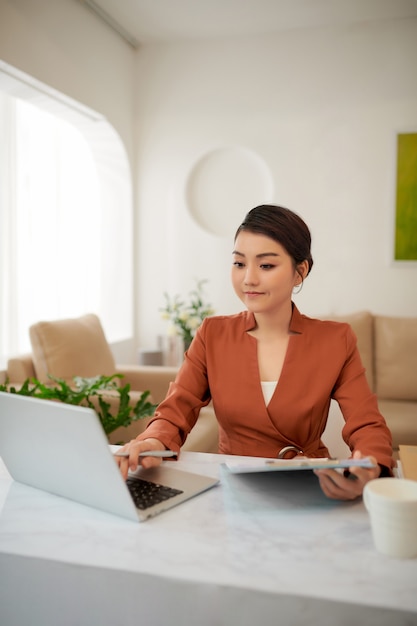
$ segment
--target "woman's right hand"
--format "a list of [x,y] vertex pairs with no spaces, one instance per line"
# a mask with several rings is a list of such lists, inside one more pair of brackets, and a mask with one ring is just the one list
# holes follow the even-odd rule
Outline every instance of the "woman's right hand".
[[125,481],[128,475],[129,470],[133,472],[136,470],[139,464],[145,468],[149,468],[157,466],[161,464],[162,458],[153,457],[147,456],[139,457],[139,453],[151,450],[165,450],[166,448],[162,442],[154,438],[150,438],[142,440],[133,439],[122,447],[118,452],[129,452],[129,457],[113,456]]

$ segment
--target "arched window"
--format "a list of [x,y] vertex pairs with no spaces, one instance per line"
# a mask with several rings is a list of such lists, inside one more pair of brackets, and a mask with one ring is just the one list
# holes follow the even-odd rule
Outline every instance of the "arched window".
[[[3,90],[0,77],[0,284],[0,365],[4,366],[8,356],[30,351],[28,327],[37,321],[73,317],[89,312],[99,314],[109,341],[120,341],[133,337],[132,250],[132,206],[130,171],[122,143],[112,127],[101,117],[77,112],[74,116],[74,108],[45,93],[46,87],[42,85],[42,101],[39,106],[39,85],[25,85],[25,98],[17,98]],[[46,102],[59,111],[59,115],[47,109]],[[6,83],[10,85],[10,67]],[[38,97],[27,98],[28,93]]]

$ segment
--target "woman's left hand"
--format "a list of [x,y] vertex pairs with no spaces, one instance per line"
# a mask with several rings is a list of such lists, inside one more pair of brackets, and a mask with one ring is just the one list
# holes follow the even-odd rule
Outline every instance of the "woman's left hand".
[[[362,495],[363,489],[366,483],[380,476],[381,468],[377,465],[373,468],[366,468],[354,466],[349,468],[350,476],[347,477],[343,474],[334,469],[325,469],[313,470],[319,480],[320,486],[325,495],[331,499],[348,500],[352,500]],[[360,452],[356,451],[353,455],[353,459],[359,459],[364,458]],[[376,460],[372,457],[369,458],[376,464]]]

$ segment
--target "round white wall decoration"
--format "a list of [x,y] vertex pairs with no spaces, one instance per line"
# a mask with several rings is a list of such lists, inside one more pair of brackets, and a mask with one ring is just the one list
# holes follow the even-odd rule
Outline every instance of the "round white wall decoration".
[[209,152],[199,159],[191,170],[186,186],[186,198],[189,211],[198,224],[207,231],[215,235],[225,237],[232,237],[248,210],[260,204],[271,202],[273,191],[272,176],[265,162],[253,151],[240,147],[224,147]]

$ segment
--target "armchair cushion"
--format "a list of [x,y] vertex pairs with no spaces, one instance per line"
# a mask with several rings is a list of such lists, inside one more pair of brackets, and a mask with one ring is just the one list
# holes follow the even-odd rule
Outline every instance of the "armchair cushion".
[[10,383],[22,383],[27,379],[31,379],[36,377],[31,354],[26,354],[19,357],[14,357],[9,359],[7,367],[7,377]]
[[385,399],[405,401],[417,401],[417,394],[416,376],[417,366],[417,322],[415,318],[399,318],[383,316],[375,316],[375,335],[376,375],[377,381],[376,392],[381,399]]
[[30,327],[29,332],[33,353],[33,360],[36,378],[43,382],[48,382],[48,375],[71,381],[74,376],[89,377],[100,375],[108,376],[116,373],[116,365],[99,319],[95,314],[88,314],[76,319],[61,320],[37,323]]
[[407,442],[407,445],[417,446],[417,410],[416,403],[412,401],[390,400],[385,400],[381,399],[379,402],[379,407],[391,431],[393,439],[393,446],[394,450],[398,450],[400,444]]

